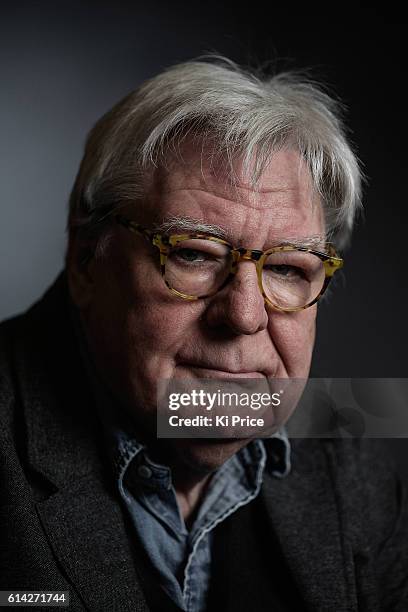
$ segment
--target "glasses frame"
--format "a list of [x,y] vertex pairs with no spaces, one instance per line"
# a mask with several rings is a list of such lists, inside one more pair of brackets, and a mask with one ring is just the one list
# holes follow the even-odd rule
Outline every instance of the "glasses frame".
[[[344,261],[336,252],[332,244],[326,243],[327,253],[319,251],[306,247],[291,245],[285,245],[273,247],[264,251],[254,249],[236,248],[228,242],[220,238],[204,233],[191,233],[167,235],[156,233],[121,215],[116,215],[115,218],[118,223],[134,233],[140,235],[160,251],[160,269],[165,284],[172,293],[183,299],[193,301],[213,296],[224,288],[234,276],[238,269],[238,264],[242,261],[253,261],[256,266],[258,285],[265,302],[273,309],[282,312],[295,312],[307,309],[317,302],[325,292],[335,272],[343,267]],[[204,296],[195,296],[182,293],[170,286],[166,279],[166,263],[170,248],[176,246],[180,243],[190,239],[206,239],[227,246],[232,256],[229,273],[222,286],[212,293]],[[269,255],[278,252],[287,252],[290,251],[308,252],[318,257],[323,263],[325,274],[324,284],[318,295],[310,302],[304,306],[289,308],[284,308],[273,304],[264,291],[262,280],[262,271],[264,262]]]

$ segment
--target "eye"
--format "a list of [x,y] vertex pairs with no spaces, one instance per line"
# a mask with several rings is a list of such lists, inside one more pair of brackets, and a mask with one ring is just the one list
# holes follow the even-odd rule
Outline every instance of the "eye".
[[186,267],[193,266],[218,267],[224,265],[229,253],[228,249],[223,245],[210,240],[193,238],[182,242],[171,249],[168,257],[173,264]]
[[268,265],[263,268],[268,272],[273,273],[279,276],[287,278],[295,278],[297,277],[304,278],[305,275],[303,270],[301,268],[290,265],[282,264],[276,264],[274,265]]
[[176,259],[186,263],[196,263],[201,262],[208,261],[209,256],[205,253],[196,249],[186,248],[181,248],[172,252],[171,256]]

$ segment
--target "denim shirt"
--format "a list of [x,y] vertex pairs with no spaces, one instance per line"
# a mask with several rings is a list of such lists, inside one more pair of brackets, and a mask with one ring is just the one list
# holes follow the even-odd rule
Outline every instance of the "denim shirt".
[[172,481],[170,469],[151,460],[145,447],[123,431],[115,431],[116,446],[114,453],[115,468],[119,492],[129,512],[133,525],[152,564],[161,578],[161,587],[179,607],[187,612],[201,612],[205,610],[210,583],[211,553],[214,528],[239,508],[253,500],[259,493],[268,453],[271,474],[282,479],[290,471],[290,446],[285,433],[278,433],[266,441],[254,440],[226,461],[213,475],[192,527],[188,530],[179,509]]

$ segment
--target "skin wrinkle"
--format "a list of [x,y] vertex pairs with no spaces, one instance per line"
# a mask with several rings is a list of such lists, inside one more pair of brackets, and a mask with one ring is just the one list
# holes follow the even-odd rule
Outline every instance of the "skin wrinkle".
[[[159,378],[200,376],[200,367],[272,377],[307,378],[314,344],[317,306],[295,313],[281,313],[266,307],[258,287],[255,264],[248,261],[240,262],[235,278],[214,296],[192,302],[177,298],[168,291],[158,270],[158,253],[147,241],[120,226],[115,226],[108,256],[104,261],[93,259],[85,270],[69,269],[70,293],[80,309],[88,342],[98,370],[105,383],[135,420],[143,436],[158,450],[164,452],[168,463],[173,469],[175,487],[182,505],[188,500],[188,508],[192,509],[191,498],[185,491],[191,487],[199,495],[199,482],[248,442],[243,440],[200,443],[195,440],[176,440],[166,445],[156,439],[156,386]],[[254,208],[247,202],[216,197],[199,189],[178,189],[176,199],[173,190],[184,184],[192,185],[193,174],[201,182],[200,154],[191,149],[184,157],[184,164],[172,167],[170,173],[162,173],[161,181],[145,200],[143,206],[129,204],[122,213],[138,220],[144,227],[151,227],[161,219],[177,216],[187,216],[230,229],[231,244],[263,249],[290,236],[297,239],[324,234],[322,209],[318,201],[311,207],[311,178],[308,170],[298,173],[299,155],[295,152],[283,151],[275,155],[265,170],[265,180],[272,186],[276,176],[287,175],[288,184],[297,184],[297,189],[286,192],[283,206],[281,195],[267,208]],[[210,191],[217,187],[210,176],[208,187]],[[74,241],[70,246],[75,251]]]
[[[291,188],[290,187],[273,190],[272,189],[266,190],[258,190],[254,191],[249,188],[244,189],[248,192],[249,200],[247,197],[244,204],[236,199],[225,197],[225,194],[217,193],[212,190],[201,188],[184,188],[174,189],[161,195],[167,196],[174,192],[181,192],[185,191],[193,193],[198,191],[232,203],[235,205],[240,204],[257,210],[265,208],[266,209],[275,208],[277,201],[276,195],[286,195],[289,193],[297,193],[299,189],[295,187]],[[267,202],[262,205],[262,199],[256,203],[251,203],[251,197],[258,193],[267,194],[274,194],[275,196],[273,203],[270,199],[263,198]],[[286,206],[285,201],[284,197],[279,203],[284,207]],[[235,191],[240,188],[235,187]]]
[[[266,194],[271,193],[275,194],[280,193],[286,193],[292,191],[296,191],[297,187],[291,187],[287,185],[282,185],[281,187],[267,188],[263,189],[258,187],[255,189],[250,186],[251,185],[246,186],[241,184],[240,186],[232,186],[226,185],[225,192],[221,193],[217,193],[214,189],[210,190],[207,188],[202,187],[188,186],[177,188],[170,190],[173,192],[188,190],[200,191],[209,192],[218,197],[221,197],[225,199],[235,203],[237,200],[230,198],[226,197],[226,195],[231,188],[235,189],[238,194],[240,190],[241,191]],[[205,175],[203,175],[203,179],[205,180]]]

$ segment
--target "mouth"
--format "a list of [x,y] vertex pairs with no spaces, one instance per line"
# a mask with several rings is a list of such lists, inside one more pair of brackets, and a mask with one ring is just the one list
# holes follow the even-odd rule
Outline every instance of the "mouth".
[[188,370],[189,374],[194,373],[198,378],[221,379],[234,379],[265,378],[265,374],[259,371],[249,370],[232,370],[226,367],[218,367],[183,362],[178,364],[177,368],[184,370]]

